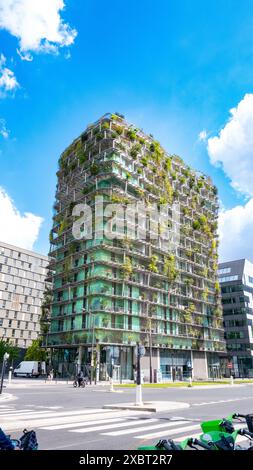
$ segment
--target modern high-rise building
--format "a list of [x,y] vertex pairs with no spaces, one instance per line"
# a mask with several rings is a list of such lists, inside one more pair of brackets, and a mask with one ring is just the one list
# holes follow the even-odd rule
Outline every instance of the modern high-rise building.
[[242,259],[229,262],[220,263],[218,272],[221,289],[226,343],[227,345],[227,357],[226,362],[229,367],[227,374],[232,371],[236,377],[242,377],[253,376],[253,264],[246,259]]
[[48,261],[48,257],[39,254],[25,249],[0,242],[0,338],[8,341],[22,349],[25,349],[31,345],[33,339],[37,339],[40,329],[39,318],[40,320],[40,309],[45,288],[45,280],[47,272]]
[[[64,151],[59,160],[58,180],[54,208],[53,227],[50,235],[51,245],[50,253],[54,300],[51,305],[51,328],[46,342],[53,350],[54,367],[62,374],[73,372],[76,365],[90,364],[97,367],[100,379],[105,379],[113,365],[123,379],[132,379],[137,343],[146,346],[146,355],[141,359],[145,375],[149,378],[150,365],[166,379],[180,379],[192,373],[194,377],[205,378],[219,373],[219,353],[225,349],[219,286],[217,275],[217,191],[209,178],[193,170],[176,155],[169,155],[154,138],[130,124],[120,114],[107,114],[89,127]],[[81,237],[73,231],[73,222],[78,223],[81,203],[90,209],[83,212],[86,224]],[[118,224],[114,231],[121,236],[113,238],[108,227],[113,227],[116,220]],[[165,211],[165,222],[158,222],[158,211]],[[119,204],[122,210],[110,221]],[[163,233],[169,231],[169,243]],[[138,217],[143,209],[146,217]],[[87,221],[92,221],[88,230]],[[108,207],[112,202],[116,207]]]

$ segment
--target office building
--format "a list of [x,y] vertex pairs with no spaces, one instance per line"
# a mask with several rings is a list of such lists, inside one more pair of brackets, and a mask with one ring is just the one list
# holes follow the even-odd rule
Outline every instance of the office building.
[[37,339],[40,329],[40,309],[45,287],[45,280],[47,272],[48,261],[48,257],[25,249],[0,242],[0,338],[7,340],[22,349],[25,349],[31,345],[33,339]]
[[246,259],[241,259],[228,262],[220,263],[218,272],[221,289],[225,332],[226,344],[227,346],[226,375],[230,375],[230,372],[234,373],[236,377],[253,377],[253,264]]

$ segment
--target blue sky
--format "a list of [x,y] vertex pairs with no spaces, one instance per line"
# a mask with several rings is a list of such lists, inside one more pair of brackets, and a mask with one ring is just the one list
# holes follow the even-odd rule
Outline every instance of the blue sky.
[[[28,246],[42,253],[48,252],[48,235],[50,228],[56,181],[57,159],[64,148],[91,122],[108,111],[124,113],[125,117],[156,137],[169,152],[181,155],[187,163],[211,176],[218,187],[222,205],[221,224],[222,236],[233,229],[236,235],[223,245],[221,258],[252,256],[251,249],[253,219],[252,194],[245,177],[252,169],[252,156],[248,137],[253,131],[252,99],[253,51],[252,35],[253,19],[253,1],[243,0],[239,9],[237,0],[182,0],[178,1],[166,0],[128,0],[128,2],[92,0],[65,0],[65,9],[61,0],[33,0],[33,9],[30,0],[0,0],[0,72],[0,147],[0,160],[1,164],[0,187],[5,191],[2,195],[0,238]],[[41,225],[39,219],[29,220],[37,226],[27,239],[25,231],[31,226],[25,218],[28,212],[44,219]],[[236,137],[237,127],[228,129],[231,108],[236,108],[235,122],[239,124],[239,141]],[[17,80],[8,87],[1,78],[7,68]],[[49,22],[39,36],[40,20],[43,14]],[[27,14],[20,24],[19,9],[20,5]],[[6,222],[14,232],[14,237],[9,237]],[[8,209],[16,212],[8,223]],[[237,175],[238,158],[243,167]],[[245,223],[238,227],[238,218]],[[197,137],[205,129],[202,139]],[[51,7],[58,16],[53,17]]]

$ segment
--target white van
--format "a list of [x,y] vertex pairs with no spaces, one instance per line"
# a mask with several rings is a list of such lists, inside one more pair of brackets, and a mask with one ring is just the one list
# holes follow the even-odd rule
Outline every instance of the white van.
[[15,377],[21,376],[26,377],[37,377],[46,373],[45,362],[35,361],[23,361],[14,369],[14,373],[13,371]]

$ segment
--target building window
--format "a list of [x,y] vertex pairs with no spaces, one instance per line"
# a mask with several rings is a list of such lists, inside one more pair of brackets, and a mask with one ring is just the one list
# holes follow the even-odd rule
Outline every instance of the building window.
[[253,277],[250,277],[249,275],[248,279],[251,284],[253,284]]
[[236,276],[228,276],[219,278],[219,282],[221,283],[226,282],[237,281],[238,279],[238,275],[234,275]]
[[218,275],[225,274],[227,274],[231,272],[231,268],[222,268],[218,270]]

